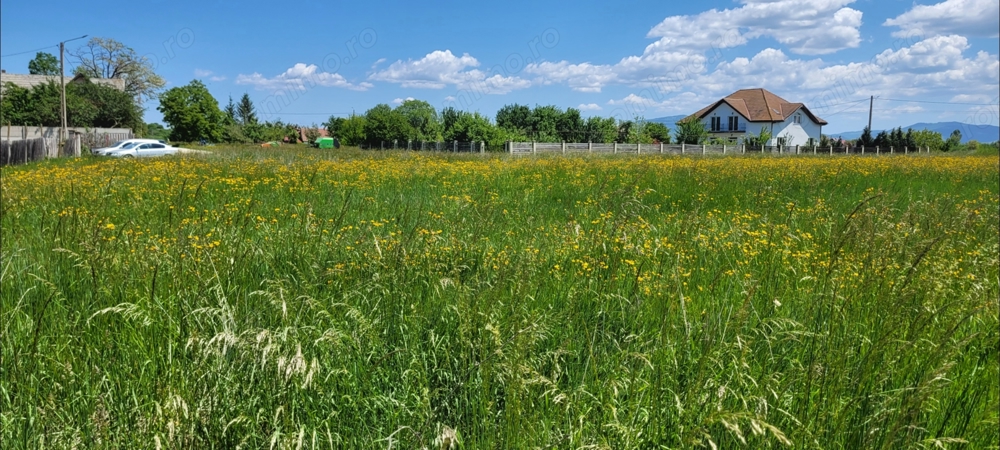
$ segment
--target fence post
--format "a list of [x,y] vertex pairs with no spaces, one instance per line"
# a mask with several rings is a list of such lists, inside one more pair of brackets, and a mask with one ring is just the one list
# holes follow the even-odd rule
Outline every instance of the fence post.
[[904,155],[908,154],[908,146],[904,146]]
[[746,148],[745,144],[741,144],[741,153],[744,154],[746,153]]
[[481,154],[485,153],[485,141],[481,141],[480,144],[481,144],[480,148],[480,152]]
[[890,146],[890,154],[894,154],[894,147],[892,146]]
[[800,153],[800,147],[801,146],[797,145],[795,147],[795,153],[796,155]]
[[704,144],[702,144],[702,155],[705,155],[706,153],[706,145]]
[[865,147],[863,144],[861,147],[861,154],[864,155],[865,153]]
[[641,143],[637,143],[637,155],[640,154],[641,154]]
[[664,143],[662,142],[660,142],[659,148],[659,152],[661,155],[664,151]]
[[726,144],[723,144],[723,155],[725,155],[726,154],[727,146]]
[[588,142],[588,153],[592,153],[593,150],[592,146],[592,142]]
[[618,143],[616,142],[615,141],[613,149],[613,153],[616,154],[618,151]]
[[685,150],[686,144],[682,142],[681,145],[681,154],[684,154],[685,152]]
[[564,155],[566,152],[566,143],[567,142],[563,141],[561,143],[561,151]]
[[455,140],[453,142],[453,152],[457,152],[458,150],[458,142],[459,141]]
[[535,154],[537,150],[536,147],[536,142],[532,141],[531,146],[532,144],[531,150],[532,148],[532,154]]

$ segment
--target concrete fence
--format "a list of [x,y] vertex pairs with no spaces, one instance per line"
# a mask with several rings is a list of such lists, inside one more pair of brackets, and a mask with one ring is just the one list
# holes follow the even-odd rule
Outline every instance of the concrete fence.
[[508,153],[520,155],[563,153],[568,154],[593,153],[612,154],[669,154],[692,155],[724,155],[731,154],[764,153],[784,155],[807,154],[859,154],[863,155],[929,153],[929,148],[857,147],[780,146],[756,147],[741,145],[712,145],[672,144],[598,143],[568,143],[508,142],[505,149]]

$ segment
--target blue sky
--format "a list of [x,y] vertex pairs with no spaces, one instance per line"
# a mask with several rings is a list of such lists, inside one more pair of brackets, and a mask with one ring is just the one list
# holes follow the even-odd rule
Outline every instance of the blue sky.
[[[119,40],[153,61],[170,88],[201,78],[221,104],[248,92],[263,117],[302,124],[321,123],[331,115],[358,114],[379,103],[394,104],[408,98],[424,99],[437,107],[451,106],[492,116],[507,103],[581,108],[585,115],[650,118],[691,113],[740,88],[764,87],[792,102],[802,102],[829,122],[826,133],[859,129],[867,122],[869,96],[875,95],[874,129],[924,122],[949,121],[997,125],[1000,99],[1000,2],[993,0],[898,1],[894,0],[758,0],[683,2],[646,1],[506,2],[439,1],[430,5],[419,2],[264,2],[228,0],[164,1],[8,1],[0,3],[0,66],[10,73],[24,73],[34,53],[10,55],[49,46],[46,50],[57,55],[57,42],[85,34]],[[146,121],[160,121],[154,100],[147,103]],[[84,41],[66,44],[71,50]]]

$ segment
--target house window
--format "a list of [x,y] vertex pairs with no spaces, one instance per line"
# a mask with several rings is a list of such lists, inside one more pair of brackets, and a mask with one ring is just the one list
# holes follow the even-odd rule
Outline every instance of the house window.
[[795,117],[794,115],[794,123],[798,124],[801,123],[801,117],[800,115],[796,115]]
[[738,131],[738,116],[731,116],[729,117],[728,130],[731,131]]
[[716,132],[721,131],[721,118],[719,117],[712,117],[711,120],[711,131]]
[[777,145],[782,147],[786,145],[786,140],[784,137],[780,137],[778,138],[777,139]]

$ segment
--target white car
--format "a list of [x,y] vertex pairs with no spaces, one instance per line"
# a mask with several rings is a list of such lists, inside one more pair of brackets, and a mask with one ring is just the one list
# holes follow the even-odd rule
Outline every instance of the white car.
[[127,144],[119,149],[106,154],[107,156],[124,158],[141,157],[152,157],[177,154],[178,148],[156,141],[152,142],[144,142]]
[[92,150],[92,154],[102,156],[106,156],[113,152],[120,150],[131,144],[142,143],[157,143],[166,144],[165,142],[152,139],[129,139],[117,142],[108,147],[95,149]]

